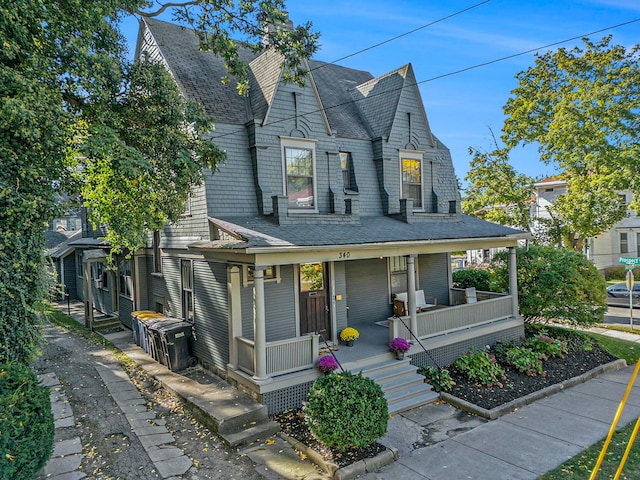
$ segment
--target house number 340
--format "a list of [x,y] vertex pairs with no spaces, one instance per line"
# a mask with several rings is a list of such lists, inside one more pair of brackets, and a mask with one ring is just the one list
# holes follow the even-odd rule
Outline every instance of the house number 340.
[[339,259],[346,259],[350,257],[350,252],[339,252]]

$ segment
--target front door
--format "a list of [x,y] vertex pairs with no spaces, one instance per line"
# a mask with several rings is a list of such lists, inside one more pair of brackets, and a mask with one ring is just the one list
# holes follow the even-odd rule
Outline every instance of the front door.
[[326,269],[324,263],[315,263],[311,264],[301,264],[300,267],[299,303],[300,307],[300,334],[312,333],[316,332],[320,334],[328,341],[331,337],[329,309],[327,300],[328,294],[328,288],[326,274]]

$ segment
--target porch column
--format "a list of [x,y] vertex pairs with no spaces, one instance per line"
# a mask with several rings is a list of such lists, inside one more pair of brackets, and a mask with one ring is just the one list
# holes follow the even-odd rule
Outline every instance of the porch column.
[[254,270],[254,363],[254,379],[259,380],[266,379],[266,338],[264,286],[264,271],[265,267],[260,267],[256,266]]
[[234,266],[229,268],[227,289],[228,293],[229,329],[229,367],[236,370],[238,363],[238,355],[236,338],[242,336],[242,322],[241,309],[240,286],[240,270],[238,266]]
[[509,255],[509,292],[512,298],[512,309],[513,315],[517,317],[519,315],[518,308],[518,298],[517,275],[516,247],[508,247]]
[[416,289],[415,288],[415,255],[406,255],[407,271],[407,302],[410,318],[410,328],[414,335],[418,338],[417,327],[416,301],[415,296]]
[[85,314],[85,327],[89,328],[90,331],[93,331],[93,304],[91,278],[91,264],[89,259],[83,258],[83,282],[84,292]]

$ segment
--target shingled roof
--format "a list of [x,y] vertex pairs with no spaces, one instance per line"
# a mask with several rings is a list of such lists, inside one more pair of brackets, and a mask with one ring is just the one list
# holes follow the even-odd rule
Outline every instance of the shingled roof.
[[315,223],[306,224],[302,229],[300,225],[277,225],[265,217],[244,217],[210,218],[210,221],[237,237],[240,241],[221,243],[218,247],[231,249],[257,247],[300,246],[310,247],[315,246],[366,244],[415,241],[466,240],[494,237],[516,236],[520,239],[525,232],[465,215],[461,215],[454,218],[435,218],[430,222],[409,224],[388,216],[361,217],[359,225],[343,224],[330,225]]

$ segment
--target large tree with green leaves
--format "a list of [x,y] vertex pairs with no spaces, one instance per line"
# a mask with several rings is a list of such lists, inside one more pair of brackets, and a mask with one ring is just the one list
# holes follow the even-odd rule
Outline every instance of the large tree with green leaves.
[[494,205],[507,203],[514,198],[512,188],[505,193],[506,178],[521,178],[504,159],[508,158],[507,151],[524,144],[537,144],[542,161],[562,171],[559,177],[567,182],[567,192],[548,210],[552,218],[546,222],[552,240],[580,251],[585,238],[595,236],[610,228],[626,215],[626,206],[621,204],[618,191],[631,190],[636,194],[631,208],[640,209],[639,199],[636,192],[640,191],[640,68],[638,64],[640,45],[629,48],[612,44],[610,36],[596,43],[584,38],[584,48],[561,49],[536,56],[534,65],[516,76],[518,83],[504,107],[506,117],[502,138],[508,149],[493,151],[487,161],[476,151],[473,159],[485,168],[470,176],[471,192],[483,189],[495,192],[490,199]]
[[533,178],[518,173],[509,162],[509,150],[505,148],[499,148],[494,138],[494,149],[489,153],[476,148],[470,148],[469,152],[472,157],[469,172],[465,178],[470,186],[465,190],[462,205],[463,212],[494,222],[519,228],[529,231],[531,224],[531,199],[534,192],[533,185]]
[[[133,64],[127,60],[125,43],[117,24],[122,16],[134,14],[152,16],[168,8],[197,31],[203,48],[221,55],[229,65],[229,75],[238,76],[240,93],[246,93],[246,66],[239,60],[234,34],[261,49],[264,25],[282,25],[287,19],[282,0],[248,1],[211,0],[161,4],[156,12],[140,10],[150,5],[143,0],[54,1],[6,0],[0,7],[0,176],[0,361],[26,361],[36,353],[40,337],[35,305],[45,294],[44,227],[56,215],[55,191],[77,194],[91,211],[93,222],[107,225],[108,241],[115,251],[134,251],[144,244],[145,232],[177,219],[191,187],[201,182],[204,168],[214,169],[224,156],[205,135],[213,126],[201,107],[183,98],[168,73],[161,66],[145,61]],[[315,50],[317,37],[307,25],[293,29],[269,28],[269,44],[283,53],[288,79],[300,80],[302,61]]]

